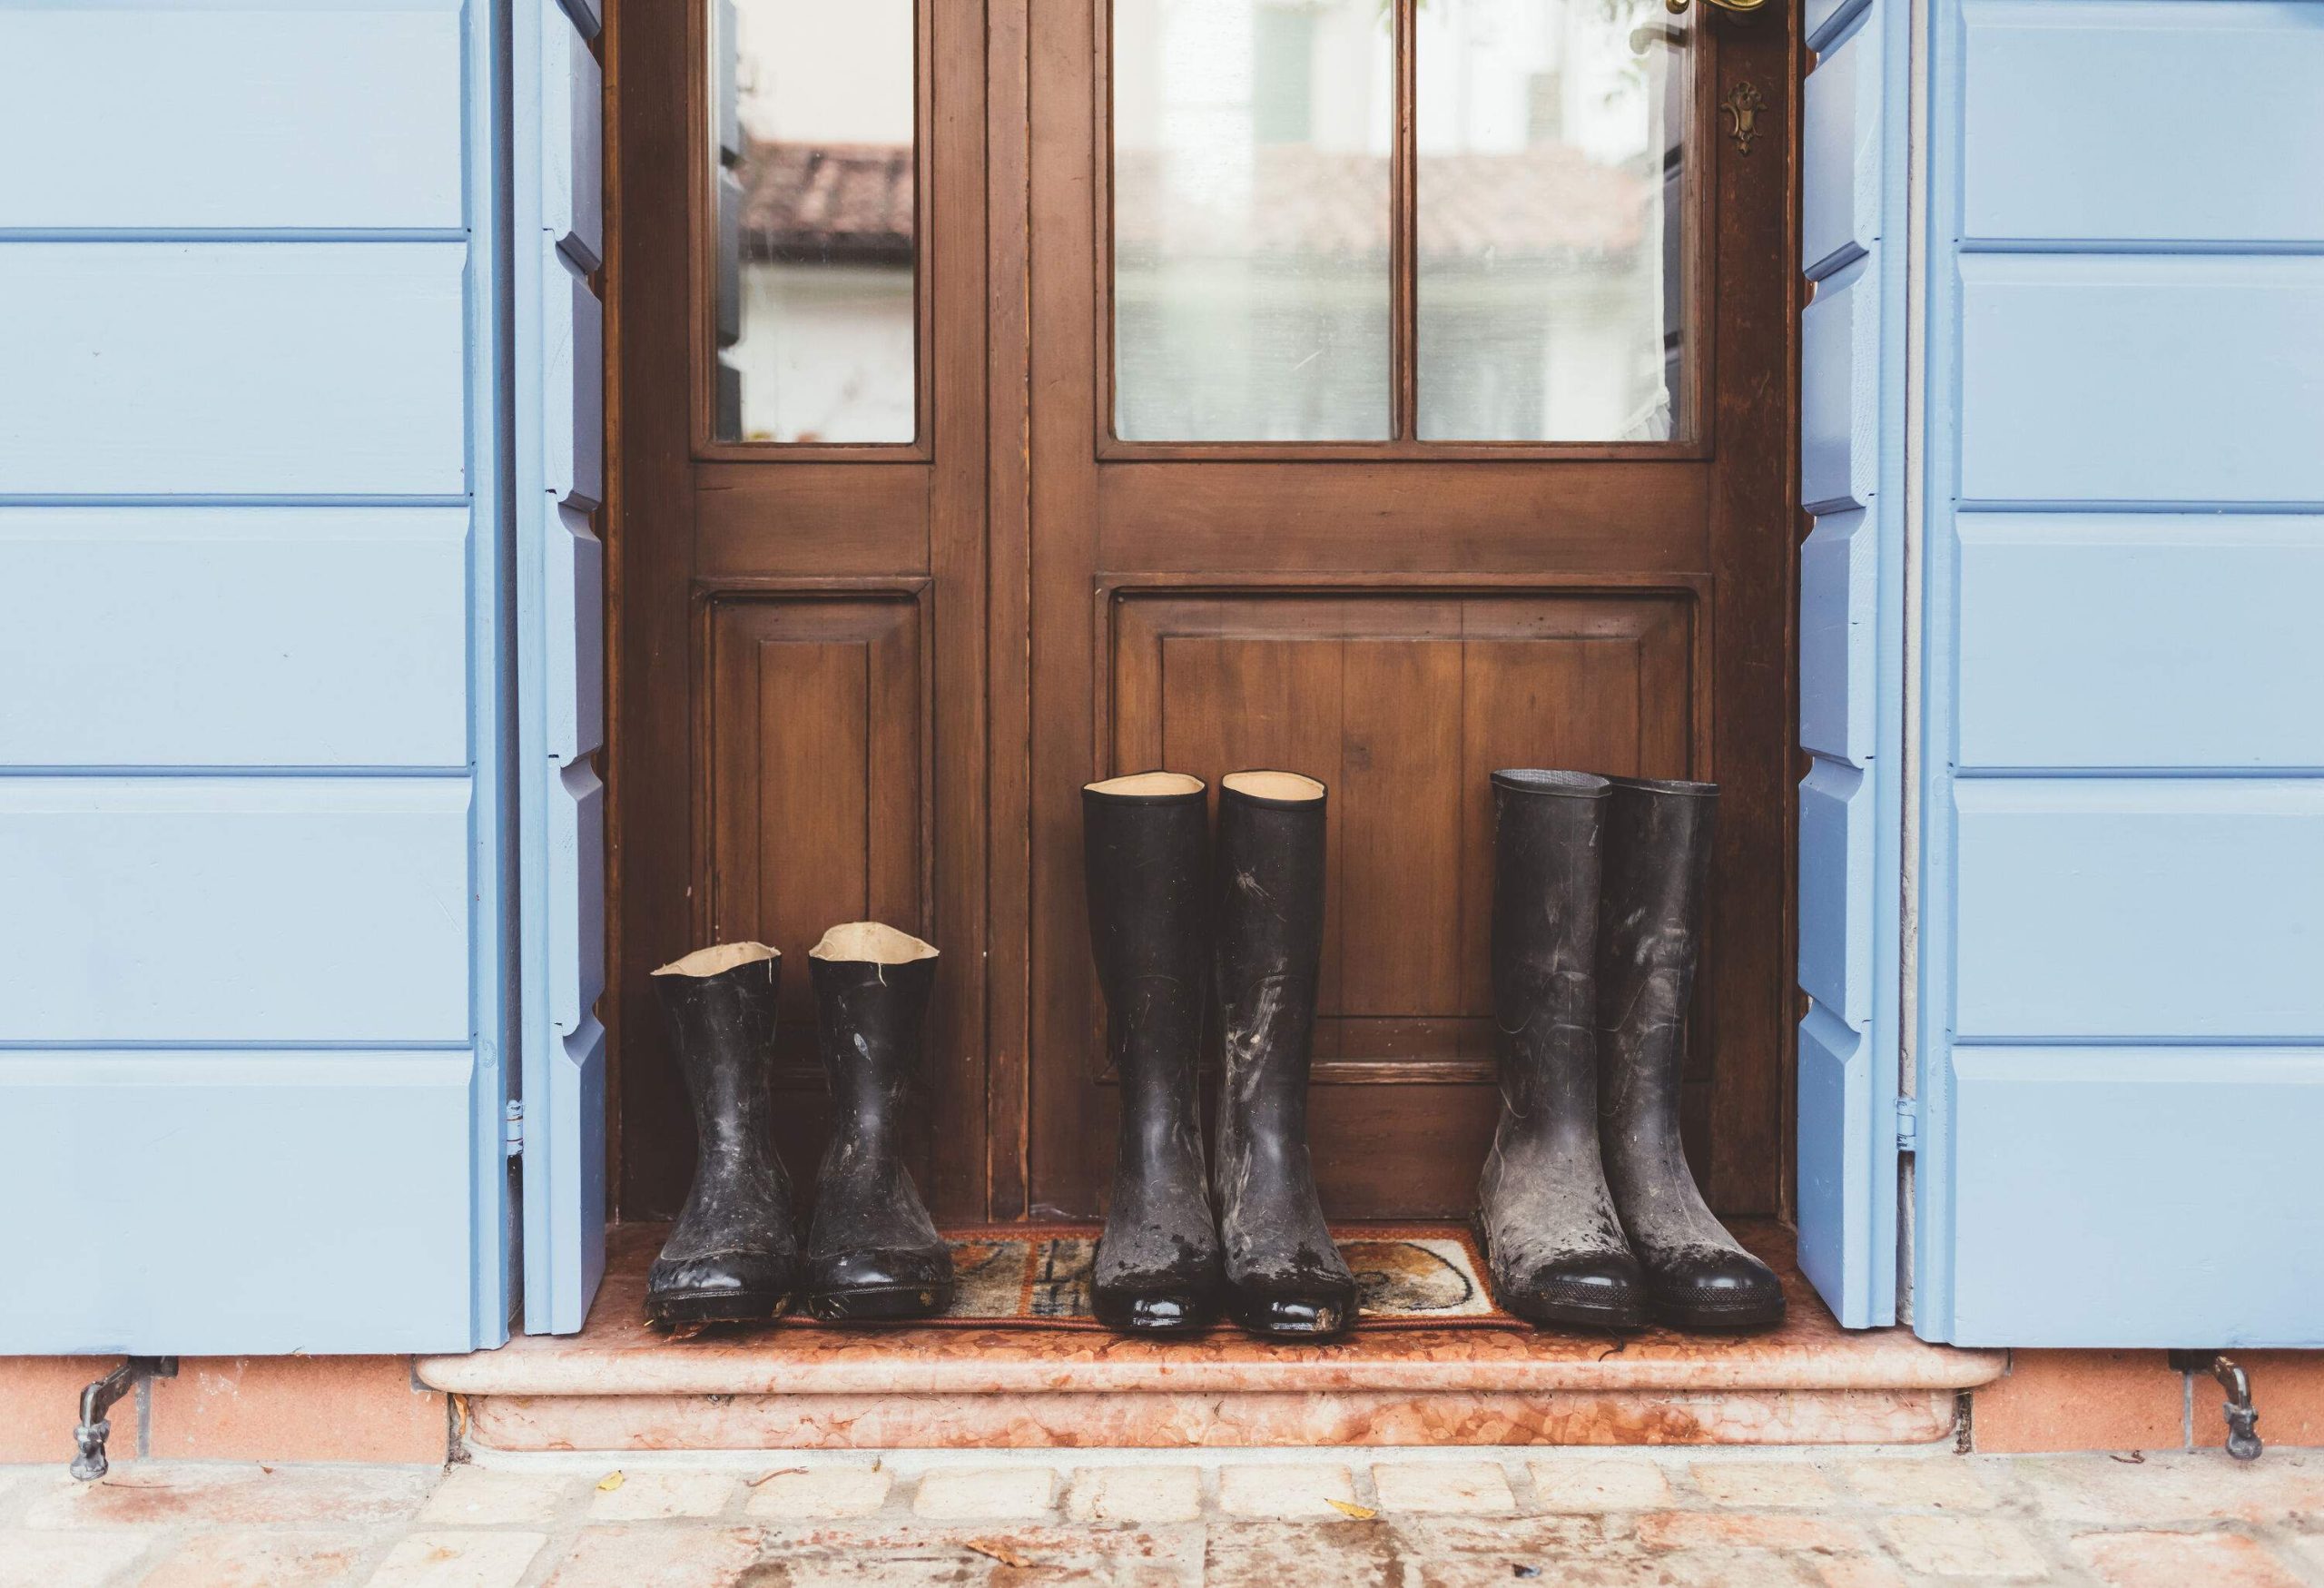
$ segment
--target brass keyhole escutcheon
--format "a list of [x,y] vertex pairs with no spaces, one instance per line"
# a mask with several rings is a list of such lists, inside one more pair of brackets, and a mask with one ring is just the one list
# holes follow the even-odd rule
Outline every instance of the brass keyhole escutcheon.
[[1740,152],[1748,156],[1758,132],[1756,123],[1757,113],[1767,105],[1764,94],[1754,81],[1745,78],[1720,102],[1719,109],[1728,120],[1728,132]]

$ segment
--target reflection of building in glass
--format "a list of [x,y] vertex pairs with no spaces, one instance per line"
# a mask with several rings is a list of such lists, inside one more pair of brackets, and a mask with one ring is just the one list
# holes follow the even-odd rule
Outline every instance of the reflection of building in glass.
[[[1386,435],[1393,48],[1379,0],[1118,0],[1112,10],[1117,429],[1138,439],[1367,439]],[[1439,439],[1653,439],[1669,436],[1678,363],[1677,195],[1683,104],[1657,0],[1427,0],[1417,15],[1421,433]]]
[[721,10],[729,105],[721,153],[718,309],[720,437],[739,439],[845,442],[909,442],[915,434],[915,330],[914,19],[911,0],[863,0],[838,8],[803,0],[744,0]]
[[743,439],[813,441],[910,440],[913,435],[914,261],[914,177],[909,146],[751,142],[737,170],[743,191],[739,236],[742,336],[724,356],[743,374]]

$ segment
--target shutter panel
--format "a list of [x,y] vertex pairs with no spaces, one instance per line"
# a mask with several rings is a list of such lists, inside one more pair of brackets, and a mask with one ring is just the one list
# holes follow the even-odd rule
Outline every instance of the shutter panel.
[[2324,138],[2324,8],[2311,4],[1950,0],[1933,35],[1927,657],[1921,1059],[1927,1105],[1915,1225],[1921,1254],[1915,1324],[1928,1336],[1976,1346],[2201,1346],[2324,1345],[2324,1199],[2313,1192],[2324,1113],[2324,649],[2312,608],[2324,579],[2324,185],[2284,152]]
[[602,257],[601,76],[582,28],[596,31],[593,8],[568,13],[551,0],[518,0],[517,38],[517,113],[516,232],[519,748],[525,1327],[532,1333],[578,1330],[605,1264],[606,1033],[596,1012],[605,977],[605,793],[593,759],[603,745],[603,547],[590,517],[604,498],[602,306],[588,274]]
[[1,102],[0,370],[0,1352],[172,1355],[457,1352],[502,1342],[507,1311],[500,833],[507,791],[497,755],[499,566],[491,14],[448,0],[274,7],[154,0],[147,4],[0,9],[0,60],[30,63]]
[[1903,527],[1903,137],[1907,9],[1901,0],[1861,0],[1856,5],[1810,4],[1807,23],[1817,62],[1805,84],[1803,268],[1814,291],[1802,318],[1802,497],[1816,523],[1800,550],[1800,743],[1811,759],[1798,793],[1799,985],[1809,1001],[1797,1037],[1798,1248],[1802,1268],[1845,1326],[1894,1323],[1897,1306],[1896,1243],[1901,824]]

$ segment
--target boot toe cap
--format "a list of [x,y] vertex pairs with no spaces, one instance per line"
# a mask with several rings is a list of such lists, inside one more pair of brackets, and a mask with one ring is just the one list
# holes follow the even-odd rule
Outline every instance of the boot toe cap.
[[1643,1327],[1646,1321],[1646,1287],[1643,1275],[1634,1259],[1622,1253],[1558,1258],[1540,1266],[1512,1284],[1495,1279],[1496,1299],[1509,1311],[1529,1321],[1620,1330]]
[[766,1250],[726,1250],[675,1258],[658,1258],[648,1272],[647,1315],[657,1321],[751,1321],[773,1316],[787,1300],[793,1277],[793,1263],[783,1254]]
[[950,1307],[954,1292],[954,1271],[949,1250],[939,1245],[932,1248],[874,1248],[811,1255],[803,1266],[799,1284],[807,1312],[826,1321],[929,1317]]
[[1353,1286],[1344,1289],[1310,1289],[1303,1293],[1237,1294],[1235,1305],[1236,1321],[1242,1328],[1260,1336],[1313,1340],[1338,1336],[1354,1324],[1358,1309]]
[[1781,1323],[1786,1316],[1786,1299],[1778,1278],[1768,1266],[1741,1251],[1709,1253],[1656,1267],[1652,1277],[1652,1299],[1657,1319],[1684,1329],[1759,1328]]

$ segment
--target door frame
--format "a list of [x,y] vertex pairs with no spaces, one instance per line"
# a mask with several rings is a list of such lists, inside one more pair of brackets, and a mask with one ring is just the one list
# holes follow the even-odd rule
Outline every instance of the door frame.
[[[1089,431],[1034,434],[1035,319],[1051,323],[1071,285],[1033,269],[1029,229],[1096,200],[1088,188],[1035,190],[1033,150],[1059,133],[1054,104],[1034,101],[1034,83],[1079,70],[1095,91],[1102,76],[1059,56],[1080,46],[1106,0],[989,0],[980,8],[923,3],[955,29],[981,28],[982,49],[939,49],[926,78],[951,85],[925,129],[979,156],[948,163],[923,199],[923,377],[935,397],[934,466],[971,470],[983,537],[931,535],[929,566],[869,578],[803,573],[756,587],[801,595],[891,590],[908,571],[962,587],[936,615],[934,668],[980,670],[984,686],[940,725],[935,783],[975,791],[935,820],[933,842],[973,851],[980,885],[936,922],[951,966],[982,965],[981,987],[945,1019],[938,1050],[966,1058],[940,1099],[951,1138],[931,1200],[952,1216],[1029,1217],[1035,990],[1030,943],[1037,879],[1071,861],[1037,844],[1031,733],[1043,639],[1036,635],[1034,451],[1078,445],[1092,483],[1101,454]],[[1764,366],[1771,379],[1721,392],[1706,364],[1697,434],[1721,457],[1711,488],[1707,565],[1672,573],[1711,592],[1703,606],[1722,708],[1709,723],[1715,766],[1756,757],[1769,792],[1752,804],[1729,798],[1722,821],[1738,838],[1720,859],[1748,890],[1780,900],[1776,932],[1711,932],[1729,941],[1710,973],[1748,982],[1763,1052],[1736,1081],[1698,1168],[1712,1202],[1728,1211],[1788,1214],[1793,1203],[1792,1029],[1795,1022],[1797,546],[1807,525],[1788,505],[1783,524],[1738,525],[1751,503],[1797,501],[1799,20],[1787,6],[1727,32],[1697,104],[1716,106],[1749,79],[1765,100],[1753,149],[1734,155],[1718,122],[1703,125],[1704,143],[1720,144],[1710,180],[1737,185],[1718,213],[1717,260],[1696,291],[1716,360]],[[692,815],[676,818],[638,769],[658,755],[690,761],[694,726],[642,688],[642,653],[694,645],[687,620],[638,611],[654,523],[693,492],[692,469],[727,466],[727,449],[696,445],[694,383],[647,379],[634,349],[675,337],[692,357],[700,320],[698,261],[637,241],[651,214],[669,210],[645,189],[674,135],[694,149],[702,135],[699,6],[689,0],[633,0],[613,11],[606,44],[608,548],[608,1026],[613,1031],[607,1178],[618,1216],[646,1216],[625,1174],[625,1129],[667,1126],[630,1114],[626,1035],[655,1016],[643,982],[672,907],[624,886],[625,871],[641,864],[689,867]],[[975,340],[981,356],[948,389],[928,371],[947,338]],[[1748,300],[1718,292],[1719,268],[1748,269],[1782,290]],[[1089,643],[1087,590],[1077,592],[1071,630],[1044,626],[1071,646]],[[673,396],[687,436],[677,444],[646,415]],[[1072,331],[1072,357],[1089,358],[1095,321]],[[700,220],[688,182],[684,236]],[[1544,571],[1508,568],[1500,577],[1543,579]],[[1447,448],[1449,462],[1493,450]],[[1072,511],[1048,496],[1041,512]]]

